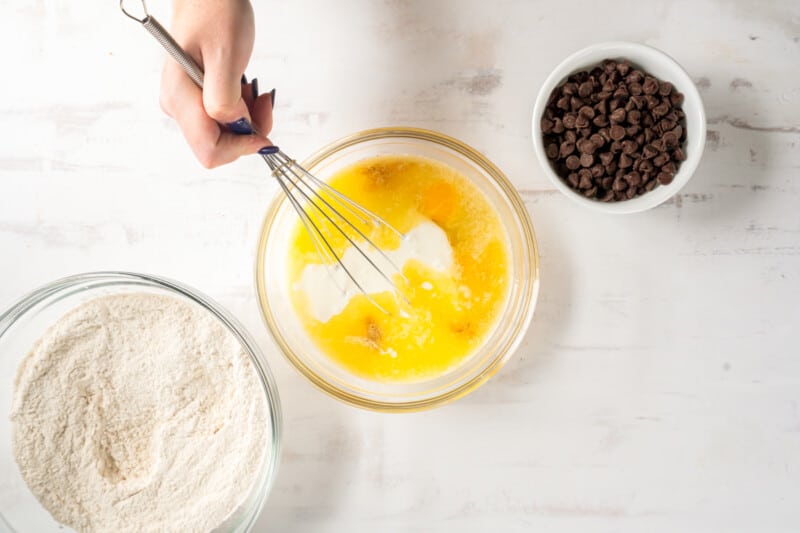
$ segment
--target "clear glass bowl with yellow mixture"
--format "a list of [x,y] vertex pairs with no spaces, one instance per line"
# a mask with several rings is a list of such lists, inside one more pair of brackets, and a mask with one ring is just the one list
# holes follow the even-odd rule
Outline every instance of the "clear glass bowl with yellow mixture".
[[[407,301],[388,292],[371,295],[387,312],[383,312],[360,295],[351,298],[341,312],[325,321],[311,311],[310,295],[299,288],[304,268],[321,262],[289,201],[280,194],[268,208],[257,249],[256,280],[259,302],[268,328],[290,362],[313,383],[328,394],[353,405],[378,411],[412,411],[438,406],[469,393],[493,375],[512,354],[526,330],[534,310],[539,284],[538,250],[531,221],[518,193],[498,168],[476,150],[452,138],[432,131],[407,128],[386,128],[361,132],[327,146],[302,163],[307,170],[379,215],[403,233],[432,222],[443,230],[452,251],[452,265],[441,270],[416,259],[399,266],[409,282],[399,284]],[[378,245],[386,251],[398,247],[398,240],[377,234]],[[349,245],[342,239],[333,239],[339,254]]]

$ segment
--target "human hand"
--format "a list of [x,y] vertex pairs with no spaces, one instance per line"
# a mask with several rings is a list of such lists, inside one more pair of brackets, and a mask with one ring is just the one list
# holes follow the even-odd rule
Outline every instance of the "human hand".
[[[253,10],[249,0],[173,0],[172,35],[181,46],[204,70],[204,89],[199,89],[174,60],[168,58],[162,71],[160,103],[165,113],[175,119],[192,150],[202,165],[210,169],[233,161],[240,156],[257,152],[261,148],[272,144],[266,136],[271,131],[274,92],[257,95],[257,80],[248,83],[242,75],[249,61],[253,47],[255,31]],[[248,132],[245,120],[257,130],[250,135],[236,134]]]

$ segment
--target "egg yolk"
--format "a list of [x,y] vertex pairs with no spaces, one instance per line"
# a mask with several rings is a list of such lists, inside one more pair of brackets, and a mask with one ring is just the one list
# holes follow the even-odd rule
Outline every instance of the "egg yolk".
[[[497,214],[477,187],[454,169],[436,161],[414,156],[381,156],[361,161],[338,172],[327,182],[334,188],[379,216],[404,234],[423,222],[432,221],[445,232],[453,253],[453,266],[446,271],[435,270],[418,259],[399,265],[408,282],[396,275],[395,280],[405,299],[390,291],[370,295],[384,311],[372,304],[364,295],[358,294],[350,298],[343,311],[324,322],[318,321],[310,310],[309,299],[315,297],[295,287],[305,266],[322,262],[313,242],[299,220],[290,239],[289,270],[292,303],[306,331],[322,352],[350,372],[363,378],[385,382],[417,381],[441,375],[456,366],[476,350],[493,327],[506,299],[509,283],[508,247],[506,234]],[[350,244],[317,213],[311,213],[340,258]],[[382,249],[396,249],[400,240],[390,232],[382,231],[367,234]]]

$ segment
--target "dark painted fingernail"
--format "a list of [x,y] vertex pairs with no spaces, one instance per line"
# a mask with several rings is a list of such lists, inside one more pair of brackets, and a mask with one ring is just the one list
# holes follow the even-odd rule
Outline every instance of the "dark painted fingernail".
[[244,135],[248,135],[253,133],[253,129],[251,124],[247,119],[243,117],[236,121],[226,124],[227,128],[232,132],[236,134]]
[[247,84],[247,82],[248,82],[245,74],[243,74],[241,78],[241,84]]
[[275,88],[270,92],[271,96],[272,104],[272,108],[274,109],[276,93],[276,89]]
[[266,146],[262,148],[257,152],[261,155],[271,155],[276,153],[279,151],[279,147],[275,146]]
[[253,100],[257,99],[259,93],[258,90],[258,82],[257,78],[253,78],[252,82],[251,83],[252,94]]

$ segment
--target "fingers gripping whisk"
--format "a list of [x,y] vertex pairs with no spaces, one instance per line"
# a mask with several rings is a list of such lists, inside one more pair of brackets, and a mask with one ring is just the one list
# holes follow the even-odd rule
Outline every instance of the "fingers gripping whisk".
[[[313,176],[275,146],[268,146],[259,152],[268,165],[308,233],[319,256],[326,266],[333,281],[346,296],[353,286],[380,310],[387,312],[372,298],[371,293],[391,290],[408,302],[393,279],[394,275],[407,284],[407,280],[400,269],[366,234],[388,232],[403,240],[403,235],[381,218]],[[142,13],[137,15],[125,8],[125,0],[120,0],[120,7],[124,14],[139,23],[148,30],[199,87],[203,87],[203,70],[180,46],[167,31],[147,10],[144,0],[141,0]],[[354,253],[337,253],[333,240],[349,244]],[[373,282],[376,277],[384,282],[377,284]],[[370,272],[378,275],[367,276]]]
[[[407,302],[392,276],[397,276],[404,283],[409,283],[401,269],[369,238],[368,234],[387,232],[402,240],[403,234],[377,215],[352,200],[310,173],[276,147],[267,147],[260,152],[290,203],[297,213],[317,253],[328,269],[332,279],[344,293],[349,292],[347,280],[374,305],[386,313],[370,294],[370,290],[356,274],[357,266],[337,252],[333,241],[347,242],[356,253],[349,256],[356,257],[376,273],[383,280],[385,289],[392,289]],[[341,272],[345,276],[337,276]]]

